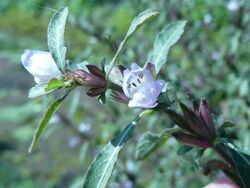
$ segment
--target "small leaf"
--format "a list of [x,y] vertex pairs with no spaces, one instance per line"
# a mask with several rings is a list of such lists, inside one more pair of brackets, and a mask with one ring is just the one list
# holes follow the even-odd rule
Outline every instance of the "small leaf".
[[221,128],[230,128],[235,126],[235,123],[231,121],[225,121],[225,123],[224,121],[220,127]]
[[29,148],[29,153],[31,153],[34,147],[35,147],[39,140],[43,132],[47,126],[49,122],[49,121],[54,114],[59,108],[61,105],[61,104],[68,94],[69,94],[70,90],[68,90],[65,94],[54,102],[52,104],[47,111],[42,119],[42,120],[38,127],[37,128],[31,144]]
[[52,78],[54,79],[51,79],[48,83],[46,88],[45,89],[46,93],[48,91],[54,90],[60,88],[64,86],[64,82],[61,80],[56,78]]
[[98,101],[102,104],[105,104],[106,100],[106,94],[104,93],[102,94],[98,97]]
[[165,27],[163,29],[158,35],[155,40],[153,49],[150,59],[149,57],[150,61],[151,62],[155,65],[156,73],[156,74],[159,73],[160,70],[164,63],[166,63],[167,59],[168,52],[171,46],[175,44],[177,42],[184,31],[184,27],[186,23],[186,21],[177,21],[169,24]]
[[137,160],[142,160],[144,159],[153,152],[155,151],[167,141],[170,137],[172,133],[173,133],[180,129],[178,128],[169,128],[171,129],[167,129],[164,131],[159,135],[149,132],[144,133],[142,137],[139,141],[136,147],[136,151],[135,155]]
[[194,165],[196,168],[197,169],[201,169],[201,165],[200,161],[202,156],[203,156],[204,152],[206,149],[200,149],[202,150],[198,150],[195,157],[194,158]]
[[152,18],[160,14],[158,13],[160,12],[149,9],[147,10],[142,12],[136,17],[134,19],[131,24],[123,41],[121,42],[115,55],[111,61],[107,72],[106,77],[108,77],[116,61],[120,55],[124,48],[128,40],[135,31],[141,27],[141,26]]
[[84,182],[83,184],[83,188],[104,188],[106,187],[111,176],[116,163],[118,159],[118,156],[125,143],[132,137],[134,129],[139,119],[139,117],[137,117],[137,118],[125,127],[121,133],[120,133],[111,140],[95,158],[92,162],[85,176]]
[[63,73],[65,72],[66,60],[66,48],[64,38],[64,34],[66,22],[68,14],[68,8],[66,7],[64,8],[62,8],[53,15],[48,26],[48,43],[49,51],[51,52],[52,56],[56,63],[58,67]]
[[52,92],[53,91],[55,90],[53,90],[45,91],[46,86],[47,88],[47,83],[40,83],[42,84],[38,84],[33,87],[29,90],[29,98],[34,98],[40,96],[45,95]]
[[181,145],[178,149],[177,152],[178,156],[179,154],[180,156],[185,154],[193,149],[193,147],[185,145]]

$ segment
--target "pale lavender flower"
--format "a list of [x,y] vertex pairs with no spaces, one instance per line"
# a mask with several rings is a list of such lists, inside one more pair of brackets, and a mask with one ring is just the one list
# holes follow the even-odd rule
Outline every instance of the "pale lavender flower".
[[150,64],[147,64],[142,68],[135,63],[131,64],[131,69],[127,69],[123,71],[124,76],[123,83],[123,91],[124,93],[130,100],[128,104],[129,107],[149,108],[153,108],[158,104],[157,102],[158,98],[164,87],[165,83],[165,81],[161,80],[155,80],[153,74],[151,67],[152,66],[147,66]]
[[23,65],[28,72],[33,75],[34,79],[37,84],[42,83],[47,83],[50,79],[61,76],[62,74],[58,68],[54,60],[49,52],[34,50],[24,50],[26,51],[22,54],[21,59]]

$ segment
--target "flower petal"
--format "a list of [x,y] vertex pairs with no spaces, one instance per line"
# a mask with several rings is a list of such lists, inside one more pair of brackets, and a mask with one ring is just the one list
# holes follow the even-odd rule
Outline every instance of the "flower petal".
[[34,50],[24,50],[26,51],[22,54],[21,59],[23,65],[27,71],[34,76],[36,83],[40,83],[49,81],[52,78],[57,77],[62,75],[62,74],[58,68],[51,55],[49,52]]
[[123,86],[123,90],[126,96],[130,98],[145,84],[154,80],[153,77],[153,76],[149,70],[145,66],[142,68],[137,65],[138,64],[133,63],[131,66],[131,70],[127,69],[124,72]]
[[152,81],[145,84],[134,94],[128,105],[131,109],[133,107],[146,108],[153,108],[158,104],[157,101],[158,98],[165,84],[166,83],[162,80],[158,80],[156,81]]

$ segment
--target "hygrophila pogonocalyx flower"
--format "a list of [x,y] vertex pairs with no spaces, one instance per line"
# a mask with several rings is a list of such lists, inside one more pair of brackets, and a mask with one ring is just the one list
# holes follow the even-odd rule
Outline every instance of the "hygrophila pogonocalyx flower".
[[133,63],[130,69],[126,69],[123,73],[124,77],[122,86],[124,94],[130,99],[128,105],[130,107],[149,108],[153,108],[158,105],[157,101],[160,94],[165,85],[165,81],[161,80],[155,80],[154,75],[152,68],[152,64],[148,63],[142,68],[135,63]]
[[28,72],[33,75],[34,79],[37,84],[42,83],[46,83],[51,79],[57,77],[62,76],[62,74],[58,68],[54,60],[49,52],[34,50],[24,50],[26,51],[22,54],[21,59],[23,65]]

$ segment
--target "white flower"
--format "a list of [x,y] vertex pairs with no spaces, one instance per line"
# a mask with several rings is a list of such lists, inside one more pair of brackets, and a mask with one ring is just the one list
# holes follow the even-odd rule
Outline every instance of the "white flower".
[[124,93],[130,100],[128,104],[129,107],[151,108],[153,108],[158,104],[157,101],[160,94],[165,85],[165,81],[161,80],[155,80],[153,76],[153,72],[152,72],[147,64],[142,68],[137,65],[137,64],[134,63],[131,65],[131,69],[126,69],[124,72],[123,87],[123,91]]
[[238,0],[230,0],[227,5],[227,9],[232,12],[237,11],[239,8],[239,4]]
[[34,50],[24,50],[26,51],[22,54],[21,59],[23,65],[28,72],[33,75],[34,79],[37,84],[42,83],[47,83],[50,79],[61,76],[62,74],[58,68],[54,60],[49,52]]

